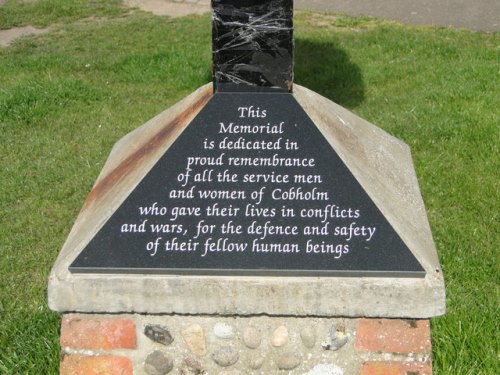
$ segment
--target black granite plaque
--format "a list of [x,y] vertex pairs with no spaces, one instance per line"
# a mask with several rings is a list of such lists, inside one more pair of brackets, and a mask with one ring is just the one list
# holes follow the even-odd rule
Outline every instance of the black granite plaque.
[[206,106],[178,138],[70,266],[71,273],[130,273],[293,276],[424,277],[425,271],[327,141],[291,94],[261,93],[216,93]]
[[293,75],[293,0],[212,0],[213,18],[213,73],[215,90],[220,92],[227,91],[253,91],[257,92],[267,91],[288,92],[292,91]]

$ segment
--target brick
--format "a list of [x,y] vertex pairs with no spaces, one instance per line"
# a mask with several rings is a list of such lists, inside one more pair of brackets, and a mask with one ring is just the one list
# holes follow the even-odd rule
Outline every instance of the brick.
[[423,363],[416,361],[412,361],[414,362],[403,362],[403,366],[404,374],[407,375],[432,375],[432,366],[430,362]]
[[119,356],[93,356],[71,355],[65,355],[61,363],[60,370],[60,375],[133,375],[133,367],[131,361],[127,357]]
[[423,363],[416,361],[408,362],[410,361],[405,362],[393,361],[389,362],[377,361],[367,362],[363,364],[361,370],[360,375],[432,375],[432,366],[428,363]]
[[60,343],[62,348],[110,350],[113,349],[134,349],[136,346],[136,336],[134,322],[128,319],[108,319],[88,318],[80,316],[72,316],[70,317],[64,317],[62,321]]
[[430,325],[428,320],[408,320],[386,319],[359,319],[357,322],[356,335],[356,349],[359,351],[367,351],[393,353],[428,353],[431,349]]
[[396,363],[386,362],[368,362],[363,364],[361,370],[360,375],[401,375],[401,368],[400,364]]

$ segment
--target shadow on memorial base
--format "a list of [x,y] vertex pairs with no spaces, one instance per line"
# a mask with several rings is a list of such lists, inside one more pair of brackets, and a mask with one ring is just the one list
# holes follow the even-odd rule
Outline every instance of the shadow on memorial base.
[[297,83],[310,89],[332,100],[338,104],[351,109],[356,107],[364,101],[365,86],[360,68],[350,60],[348,54],[344,51],[335,47],[333,44],[319,42],[297,38],[295,41],[295,79]]

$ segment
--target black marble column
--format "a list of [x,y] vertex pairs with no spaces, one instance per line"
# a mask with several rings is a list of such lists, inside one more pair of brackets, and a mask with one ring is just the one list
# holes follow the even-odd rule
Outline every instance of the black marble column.
[[213,30],[213,76],[215,91],[222,92],[291,92],[293,84],[293,0],[212,0]]

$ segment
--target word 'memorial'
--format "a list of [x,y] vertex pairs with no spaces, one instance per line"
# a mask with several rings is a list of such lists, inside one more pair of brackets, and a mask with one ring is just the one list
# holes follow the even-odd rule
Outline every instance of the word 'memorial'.
[[212,0],[213,16],[213,74],[215,91],[258,92],[266,91],[277,92],[291,92],[293,83],[293,0]]

